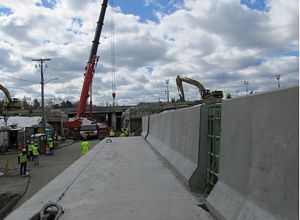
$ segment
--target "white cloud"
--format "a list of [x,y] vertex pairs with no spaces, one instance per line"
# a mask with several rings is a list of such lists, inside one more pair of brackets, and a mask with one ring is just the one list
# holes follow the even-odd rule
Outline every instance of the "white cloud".
[[[188,76],[200,81],[208,88],[213,90],[222,89],[234,93],[235,89],[243,90],[243,81],[248,80],[253,89],[258,91],[275,88],[277,83],[275,75],[280,73],[282,86],[290,86],[298,83],[298,57],[283,56],[290,51],[298,51],[299,36],[299,8],[297,0],[267,0],[268,11],[261,11],[249,9],[246,5],[241,5],[239,0],[186,0],[183,5],[176,5],[178,9],[171,13],[157,12],[158,22],[147,22],[141,23],[139,15],[123,14],[119,8],[115,9],[115,39],[117,101],[121,104],[137,103],[143,101],[156,101],[160,98],[165,99],[165,79],[170,79],[170,95],[178,98],[175,80],[177,74]],[[81,1],[77,0],[58,1],[53,9],[35,6],[36,1],[30,0],[18,1],[2,0],[0,5],[12,9],[12,14],[8,15],[0,14],[0,73],[28,80],[39,81],[39,74],[31,59],[41,57],[52,58],[45,73],[45,78],[50,79],[56,77],[60,79],[47,84],[45,92],[46,97],[67,98],[75,100],[79,100],[83,79],[83,75],[101,6],[98,1]],[[94,104],[111,102],[111,40],[110,29],[111,9],[109,6],[105,19],[99,51],[100,59],[94,80]],[[33,83],[20,81],[0,75],[1,82],[16,96],[23,98],[24,94],[34,97],[40,97],[40,87],[38,83]],[[188,99],[198,98],[197,90],[186,85]],[[160,1],[146,0],[145,5],[155,4],[158,8]]]

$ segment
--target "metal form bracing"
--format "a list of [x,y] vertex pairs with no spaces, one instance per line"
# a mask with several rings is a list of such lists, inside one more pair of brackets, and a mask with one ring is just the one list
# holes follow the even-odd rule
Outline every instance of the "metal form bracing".
[[219,169],[220,146],[221,124],[221,106],[220,104],[216,104],[208,107],[208,133],[207,140],[206,163],[206,174],[205,183],[206,187],[205,194],[208,195],[211,191],[217,182],[218,181]]

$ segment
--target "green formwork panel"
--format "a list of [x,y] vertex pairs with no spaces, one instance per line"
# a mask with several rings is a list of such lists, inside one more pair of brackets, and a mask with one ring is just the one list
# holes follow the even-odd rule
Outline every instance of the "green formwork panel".
[[206,159],[206,163],[205,190],[205,194],[208,195],[211,191],[217,182],[218,181],[219,169],[220,144],[221,126],[221,104],[216,104],[208,106],[208,133],[207,140]]

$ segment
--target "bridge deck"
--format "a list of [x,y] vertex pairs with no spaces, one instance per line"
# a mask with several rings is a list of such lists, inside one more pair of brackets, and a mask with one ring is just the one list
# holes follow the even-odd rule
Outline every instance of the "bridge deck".
[[134,137],[130,138],[113,138],[111,143],[102,142],[91,150],[88,154],[82,157],[20,207],[7,217],[7,219],[28,219],[44,205],[47,201],[55,201],[68,186],[73,182],[59,203],[63,206],[65,212],[60,219],[101,219],[120,220],[128,219],[132,220],[145,219],[206,219],[206,214],[198,207],[198,203],[195,199],[163,164],[142,137]]

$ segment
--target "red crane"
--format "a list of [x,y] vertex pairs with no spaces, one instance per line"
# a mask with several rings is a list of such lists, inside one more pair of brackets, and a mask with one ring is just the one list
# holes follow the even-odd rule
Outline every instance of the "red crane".
[[90,117],[92,117],[92,112],[93,108],[92,101],[92,84],[93,78],[99,57],[97,56],[97,52],[100,38],[107,6],[108,0],[103,0],[101,10],[97,24],[96,30],[92,46],[86,68],[86,71],[84,75],[84,80],[83,84],[79,103],[77,109],[76,118],[78,118],[74,121],[64,122],[64,126],[65,128],[69,128],[69,132],[68,136],[72,136],[74,137],[79,136],[80,131],[80,127],[82,124],[81,116],[82,117],[85,113],[86,106],[87,102],[89,96],[90,98]]
[[[95,68],[97,64],[99,57],[97,57],[97,52],[100,38],[106,10],[108,0],[103,0],[103,2],[98,22],[97,21],[97,26],[92,46],[88,62],[87,63],[86,71],[82,89],[80,99],[79,105],[78,105],[76,117],[79,118],[85,113],[85,109],[88,97],[91,96],[91,92],[93,76],[95,72]],[[90,115],[91,117],[92,109],[92,99],[90,99]]]

